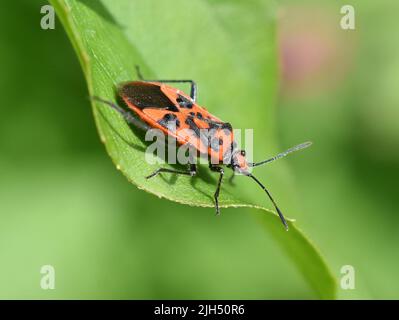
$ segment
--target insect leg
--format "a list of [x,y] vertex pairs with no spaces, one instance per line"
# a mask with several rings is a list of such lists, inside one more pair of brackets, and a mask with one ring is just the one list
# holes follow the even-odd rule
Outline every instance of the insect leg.
[[192,177],[196,175],[197,173],[197,168],[195,164],[190,164],[190,166],[189,171],[184,171],[171,169],[165,168],[160,168],[153,172],[153,173],[146,177],[146,179],[149,179],[154,177],[161,173],[173,173],[177,174],[188,175]]
[[146,131],[150,129],[148,125],[141,121],[136,118],[122,108],[116,104],[115,104],[110,101],[105,100],[96,96],[92,96],[91,98],[92,100],[106,104],[111,107],[117,111],[124,117],[127,122],[144,131]]
[[224,173],[224,169],[223,168],[218,166],[213,166],[211,163],[210,166],[209,166],[212,171],[219,172],[220,174],[217,186],[217,188],[214,195],[216,212],[216,216],[220,214],[218,198],[219,198],[219,194],[222,181]]
[[140,70],[139,66],[136,65],[136,70],[138,78],[143,81],[150,82],[170,83],[191,83],[190,94],[191,99],[195,102],[196,102],[197,96],[197,83],[196,85],[195,81],[186,79],[182,80],[152,80],[144,79]]

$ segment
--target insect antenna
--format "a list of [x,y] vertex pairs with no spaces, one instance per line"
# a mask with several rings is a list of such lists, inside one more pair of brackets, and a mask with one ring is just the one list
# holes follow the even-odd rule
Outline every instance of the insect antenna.
[[308,147],[313,144],[311,143],[313,142],[306,142],[301,144],[300,144],[293,147],[273,157],[266,160],[261,161],[256,163],[251,163],[247,164],[251,167],[254,167],[262,165],[279,159],[286,156],[291,153]]
[[288,231],[288,225],[284,216],[280,210],[269,192],[266,188],[256,177],[251,174],[248,174],[248,176],[252,178],[266,193],[273,204],[284,226],[287,231]]

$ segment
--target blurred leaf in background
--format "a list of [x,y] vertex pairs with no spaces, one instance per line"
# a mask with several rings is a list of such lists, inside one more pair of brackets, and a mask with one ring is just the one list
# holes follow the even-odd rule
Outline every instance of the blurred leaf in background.
[[[299,132],[314,141],[312,153],[308,158],[295,157],[292,162],[303,211],[296,217],[321,247],[338,276],[343,265],[352,265],[356,273],[356,290],[340,290],[339,298],[399,299],[399,281],[396,274],[399,267],[399,259],[396,246],[399,239],[399,224],[397,188],[396,184],[399,172],[399,125],[399,92],[396,88],[399,83],[399,44],[396,40],[398,25],[397,13],[399,9],[398,2],[362,0],[358,1],[281,1],[279,8],[279,39],[282,70],[281,98],[278,110],[278,132],[284,144],[297,137]],[[355,8],[356,30],[340,29],[341,7],[349,4]]]

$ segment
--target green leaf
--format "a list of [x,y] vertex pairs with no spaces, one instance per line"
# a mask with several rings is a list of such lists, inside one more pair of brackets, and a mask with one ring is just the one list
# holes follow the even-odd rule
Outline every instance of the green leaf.
[[[220,0],[151,0],[141,1],[121,0],[117,1],[51,0],[53,5],[77,53],[88,84],[89,93],[115,102],[115,86],[120,82],[136,79],[135,65],[139,65],[147,78],[193,78],[200,84],[199,104],[209,106],[213,113],[232,122],[236,127],[251,128],[269,137],[263,140],[262,145],[272,144],[272,117],[277,81],[274,5],[273,1],[249,0],[224,1]],[[157,177],[148,181],[144,178],[160,166],[150,165],[144,161],[144,151],[146,147],[142,134],[131,129],[117,112],[104,105],[95,103],[92,108],[100,137],[116,167],[137,187],[153,194],[176,202],[195,206],[214,207],[213,196],[217,177],[201,167],[198,177]],[[335,298],[335,281],[323,259],[306,237],[289,221],[290,231],[286,233],[275,212],[256,204],[255,197],[243,187],[250,183],[239,177],[241,187],[234,188],[227,183],[223,185],[220,202],[221,207],[252,207],[257,209],[261,223],[278,241],[319,297]]]

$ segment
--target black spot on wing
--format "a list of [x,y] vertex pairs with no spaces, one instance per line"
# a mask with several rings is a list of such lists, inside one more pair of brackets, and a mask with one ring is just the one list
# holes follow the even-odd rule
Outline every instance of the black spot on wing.
[[209,129],[218,129],[220,128],[222,124],[218,122],[212,120],[208,118],[203,120],[208,123],[209,127]]
[[223,123],[221,127],[221,129],[225,129],[230,132],[232,132],[233,128],[232,130],[232,127],[230,123]]
[[232,127],[230,123],[220,123],[219,129],[221,129],[223,131],[224,135],[229,136],[232,132]]
[[179,94],[176,100],[181,108],[183,108],[192,109],[193,105],[193,102],[185,97]]
[[161,90],[160,86],[149,83],[141,82],[131,82],[121,86],[119,90],[120,97],[127,98],[130,103],[141,109],[149,108],[153,108],[166,109],[173,112],[178,112],[179,110],[175,105]]
[[177,119],[177,116],[176,115],[171,113],[168,113],[164,115],[163,118],[166,121],[172,121]]
[[161,126],[173,132],[177,130],[176,129],[180,127],[180,121],[181,120],[177,119],[176,115],[171,113],[166,113],[161,120],[157,121]]
[[187,117],[185,122],[189,127],[192,131],[193,130],[197,137],[200,137],[200,130],[196,123],[194,122],[193,117],[189,116],[190,117]]
[[221,129],[226,130],[232,132],[232,127],[230,123],[226,123],[213,120],[208,116],[205,119],[203,116],[200,112],[197,112],[196,117],[201,120],[206,121],[204,122],[208,123],[210,129]]
[[194,133],[197,138],[199,138],[202,143],[205,147],[206,148],[208,148],[209,144],[209,132],[206,130],[200,130],[200,129],[194,121],[194,120],[193,116],[188,116],[185,122]]

